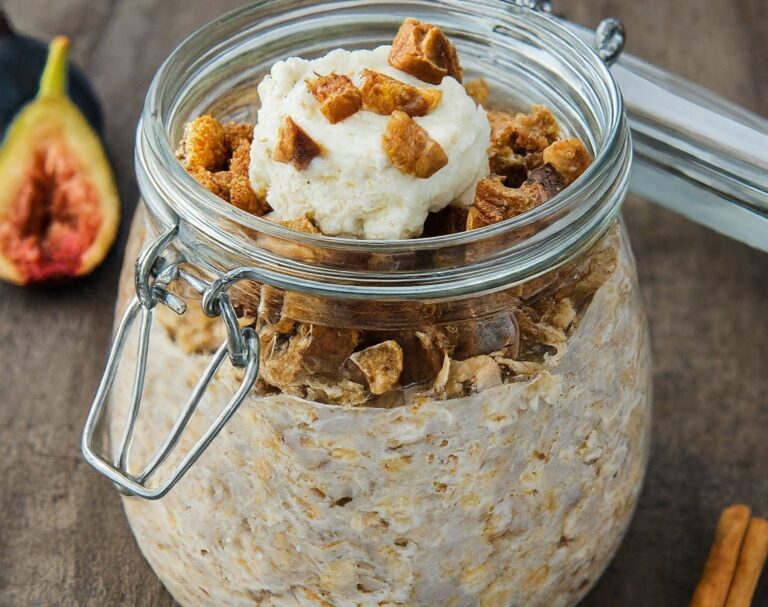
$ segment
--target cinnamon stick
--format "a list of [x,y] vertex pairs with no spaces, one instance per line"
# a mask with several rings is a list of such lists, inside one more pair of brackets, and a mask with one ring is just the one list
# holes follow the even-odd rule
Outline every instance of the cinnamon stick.
[[737,563],[742,543],[750,518],[750,508],[745,505],[733,505],[723,510],[717,525],[714,542],[709,553],[702,576],[695,590],[689,607],[724,607],[725,603]]
[[749,607],[759,578],[768,554],[768,521],[760,518],[752,518],[747,528],[732,583],[728,595],[725,607]]

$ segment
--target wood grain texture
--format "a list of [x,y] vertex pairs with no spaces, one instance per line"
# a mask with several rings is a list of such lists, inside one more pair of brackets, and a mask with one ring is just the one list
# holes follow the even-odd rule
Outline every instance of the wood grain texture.
[[[150,79],[161,62],[182,38],[214,16],[242,4],[234,0],[61,0],[8,0],[2,4],[22,30],[43,38],[64,32],[75,40],[74,57],[91,76],[106,109],[106,143],[116,170],[126,216],[118,245],[103,266],[90,277],[62,289],[21,289],[0,284],[0,606],[55,605],[168,607],[174,604],[143,560],[133,540],[114,490],[79,458],[81,424],[99,379],[107,346],[120,259],[137,190],[133,172],[134,130]],[[651,464],[637,514],[617,557],[583,605],[589,607],[686,605],[701,571],[720,509],[731,502],[748,502],[757,515],[768,516],[768,481],[764,465],[768,458],[768,257],[638,199],[629,199],[625,213],[639,267],[642,290],[650,315],[655,359],[655,418]],[[592,27],[604,16],[621,17],[628,29],[628,50],[717,91],[759,113],[768,116],[768,4],[763,0],[646,0],[563,0],[555,5],[566,17]],[[768,605],[768,583],[763,579],[753,605]]]

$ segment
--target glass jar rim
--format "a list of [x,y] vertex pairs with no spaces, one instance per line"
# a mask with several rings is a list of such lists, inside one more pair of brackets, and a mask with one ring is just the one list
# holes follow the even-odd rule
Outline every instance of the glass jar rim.
[[[294,0],[267,0],[234,11],[202,27],[179,45],[158,70],[149,90],[137,135],[136,161],[140,190],[154,220],[163,226],[180,220],[209,244],[229,253],[241,252],[258,267],[263,267],[265,283],[332,297],[396,298],[455,297],[492,291],[532,278],[576,256],[597,240],[616,214],[626,194],[632,154],[621,95],[615,81],[597,53],[551,17],[506,0],[413,0],[405,2],[376,2],[372,0],[345,0],[310,4]],[[546,50],[562,59],[567,58],[588,74],[597,101],[606,117],[592,164],[578,180],[545,203],[521,215],[480,229],[441,236],[404,240],[363,240],[302,233],[244,212],[205,190],[186,172],[176,158],[171,143],[171,119],[191,87],[189,79],[182,88],[179,78],[205,78],[205,63],[238,43],[237,36],[262,34],[298,19],[326,19],[331,15],[391,18],[395,5],[401,10],[426,12],[441,27],[439,11],[446,10],[478,16],[501,29],[531,31],[551,44]],[[443,250],[447,247],[473,246],[492,250],[493,255],[481,256],[462,268],[441,272],[438,278],[417,277],[415,272],[362,277],[359,285],[351,273],[341,276],[300,259],[282,259],[272,250],[256,247],[251,237],[255,234],[316,249],[334,250],[338,255],[369,254],[384,256]],[[506,239],[515,244],[503,250],[485,245]],[[223,217],[234,230],[224,231],[214,219]],[[429,267],[419,272],[429,274]]]

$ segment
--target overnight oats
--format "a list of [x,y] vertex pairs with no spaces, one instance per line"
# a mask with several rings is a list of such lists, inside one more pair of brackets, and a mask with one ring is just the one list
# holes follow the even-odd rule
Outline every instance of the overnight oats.
[[[167,290],[188,304],[184,315],[158,304],[131,459],[139,470],[152,458],[178,420],[183,403],[229,335],[222,312],[189,286],[208,284],[252,255],[237,247],[261,247],[257,268],[227,292],[239,328],[258,339],[258,377],[225,427],[173,488],[156,501],[126,495],[125,508],[139,547],[165,585],[182,605],[359,606],[573,606],[595,582],[617,548],[637,501],[646,464],[650,411],[648,342],[632,256],[616,211],[626,191],[627,140],[611,152],[596,120],[577,126],[558,105],[504,97],[491,74],[464,75],[461,46],[425,19],[404,19],[389,45],[323,51],[310,60],[284,55],[249,85],[259,93],[235,113],[210,98],[196,106],[170,137],[185,187],[209,209],[222,208],[244,222],[179,246],[179,268]],[[249,372],[225,363],[213,378],[176,448],[183,455],[202,437]],[[157,185],[145,176],[141,184],[148,210],[133,227],[128,260],[158,233],[164,220],[147,193]],[[119,373],[113,400],[112,443],[120,444],[135,377]],[[547,249],[548,257],[515,265],[507,255]],[[121,283],[124,296],[132,289],[133,267],[127,263]],[[177,232],[180,243],[195,226],[185,219]],[[129,340],[125,357],[136,362],[138,349]],[[617,95],[614,123],[624,129]]]

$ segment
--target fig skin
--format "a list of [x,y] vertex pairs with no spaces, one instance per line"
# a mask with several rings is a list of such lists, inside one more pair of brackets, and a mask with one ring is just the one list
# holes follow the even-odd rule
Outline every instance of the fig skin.
[[69,41],[65,36],[53,39],[37,97],[22,110],[9,127],[0,150],[0,279],[21,285],[32,283],[59,282],[89,273],[104,259],[116,236],[120,211],[119,199],[111,168],[99,138],[66,93]]
[[[47,45],[42,41],[14,32],[4,12],[0,8],[0,84],[0,139],[4,135],[14,116],[20,111],[22,107],[34,99],[45,64],[48,52]],[[99,134],[103,135],[103,116],[99,101],[85,74],[75,66],[71,64],[68,82],[68,88],[71,99],[78,107],[91,125]]]

